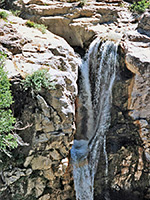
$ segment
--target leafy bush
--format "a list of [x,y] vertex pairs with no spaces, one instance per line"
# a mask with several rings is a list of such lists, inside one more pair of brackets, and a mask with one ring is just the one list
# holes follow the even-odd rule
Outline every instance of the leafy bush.
[[11,156],[9,150],[8,152],[7,148],[12,149],[16,148],[18,145],[17,141],[16,140],[12,134],[10,132],[8,135],[0,134],[0,151],[4,152],[6,154],[10,157]]
[[47,27],[43,24],[38,24],[33,22],[29,20],[25,23],[26,25],[26,26],[35,28],[42,32],[43,34],[46,33]]
[[6,56],[2,53],[0,51],[0,151],[5,153],[10,156],[8,149],[12,149],[16,147],[17,147],[17,142],[13,135],[9,132],[13,130],[13,124],[15,123],[15,119],[12,114],[12,111],[10,110],[10,106],[13,102],[11,93],[10,89],[10,85],[9,81],[7,77],[7,73],[5,72],[3,68],[4,64],[4,60]]
[[136,2],[135,2],[130,6],[130,10],[133,12],[139,13],[143,13],[149,6],[150,5],[150,1],[144,0]]
[[8,13],[4,11],[0,11],[0,18],[5,19],[7,19],[8,15]]
[[14,128],[13,125],[15,123],[15,119],[12,115],[12,111],[9,109],[5,111],[6,110],[1,109],[0,114],[0,134],[3,133],[7,133],[9,132]]
[[54,88],[54,83],[52,83],[50,76],[48,73],[49,72],[45,69],[41,69],[36,71],[31,75],[28,75],[25,79],[24,81],[23,79],[23,83],[25,90],[30,89],[35,92],[37,92],[41,90],[43,88],[41,87],[48,89],[52,88],[53,90]]
[[11,104],[13,103],[10,89],[10,84],[8,79],[7,76],[6,72],[3,70],[4,58],[4,56],[2,55],[0,55],[0,60],[1,58],[0,65],[0,109],[2,109],[10,107]]

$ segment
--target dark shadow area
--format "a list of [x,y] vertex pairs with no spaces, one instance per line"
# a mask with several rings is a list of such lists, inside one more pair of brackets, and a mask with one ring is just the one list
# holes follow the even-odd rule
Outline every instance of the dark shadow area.
[[75,52],[79,54],[81,57],[82,58],[83,58],[86,52],[85,48],[82,48],[78,46],[74,46],[73,48]]
[[8,10],[11,8],[12,4],[15,0],[0,0],[0,8],[2,8]]
[[118,75],[122,81],[124,81],[130,79],[135,75],[129,70],[128,69],[126,66],[125,61],[125,53],[121,46],[119,45],[118,49],[119,63]]
[[118,190],[112,190],[108,192],[104,191],[101,195],[97,196],[94,197],[94,200],[148,200],[148,199],[144,197],[144,194],[140,189],[138,190],[130,192],[132,191],[125,191],[121,190],[117,191]]

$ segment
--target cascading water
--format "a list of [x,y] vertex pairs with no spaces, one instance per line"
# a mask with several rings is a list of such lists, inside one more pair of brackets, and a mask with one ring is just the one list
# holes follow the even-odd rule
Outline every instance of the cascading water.
[[85,135],[79,139],[74,140],[74,144],[71,151],[71,155],[73,166],[73,170],[74,182],[76,194],[76,200],[93,200],[94,190],[94,177],[96,172],[99,159],[100,153],[103,147],[103,151],[105,159],[106,166],[105,170],[106,182],[107,185],[108,165],[108,161],[106,149],[106,136],[105,134],[109,127],[110,123],[110,115],[111,99],[112,87],[115,79],[117,58],[117,47],[118,45],[113,42],[109,41],[102,41],[97,37],[91,44],[88,52],[86,55],[82,65],[80,69],[81,76],[79,84],[80,84],[79,93],[79,99],[81,106],[77,112],[82,116],[80,122],[80,128],[77,127],[78,135]]

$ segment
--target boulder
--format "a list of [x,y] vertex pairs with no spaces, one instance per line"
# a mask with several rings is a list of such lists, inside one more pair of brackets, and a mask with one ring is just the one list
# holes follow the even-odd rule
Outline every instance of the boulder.
[[138,30],[140,33],[148,35],[150,38],[150,13],[148,12],[147,12],[143,14],[140,21],[139,20],[138,26]]

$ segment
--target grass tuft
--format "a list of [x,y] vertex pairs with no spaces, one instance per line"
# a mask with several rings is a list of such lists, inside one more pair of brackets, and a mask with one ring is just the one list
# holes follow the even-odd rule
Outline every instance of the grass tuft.
[[25,23],[26,26],[35,28],[42,32],[44,35],[46,33],[47,27],[43,24],[38,24],[33,22],[29,20]]

